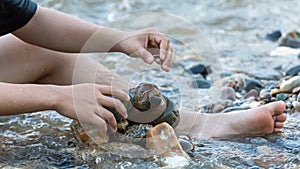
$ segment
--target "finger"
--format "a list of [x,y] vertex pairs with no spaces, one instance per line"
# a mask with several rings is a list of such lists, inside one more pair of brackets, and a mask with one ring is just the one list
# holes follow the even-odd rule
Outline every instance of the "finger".
[[82,125],[84,128],[88,133],[88,134],[93,140],[94,141],[99,144],[102,143],[104,143],[108,141],[107,129],[107,125],[105,121],[106,120],[104,120],[96,114],[93,114],[91,117],[91,118],[88,123],[82,123]]
[[163,40],[159,40],[156,42],[160,43],[160,58],[163,62],[165,60],[167,52],[168,52],[169,46],[169,40],[165,38],[161,39]]
[[152,64],[154,60],[154,58],[152,54],[148,51],[146,49],[142,49],[138,51],[137,54],[143,61],[149,64]]
[[130,99],[129,95],[125,92],[119,89],[117,89],[113,87],[109,86],[105,86],[99,85],[98,88],[99,90],[102,94],[110,96],[114,96],[114,97],[119,99],[123,101],[129,101]]
[[110,127],[111,127],[113,131],[116,131],[117,129],[117,124],[116,120],[114,116],[111,112],[106,109],[105,110],[102,106],[100,109],[99,107],[99,110],[94,113],[97,115],[107,122]]
[[175,52],[175,51],[172,47],[171,49],[171,53],[172,51],[171,58],[172,58],[170,64],[170,66],[168,67],[172,68],[174,64],[175,60],[175,55],[176,57]]
[[116,110],[122,117],[122,118],[126,119],[127,117],[127,111],[125,107],[120,100],[113,98],[105,96],[100,97],[96,98],[98,99],[98,103],[102,106]]
[[172,58],[172,49],[170,48],[168,48],[168,50],[166,54],[165,60],[163,61],[162,68],[163,70],[168,71],[170,70],[170,65],[172,60],[171,56]]

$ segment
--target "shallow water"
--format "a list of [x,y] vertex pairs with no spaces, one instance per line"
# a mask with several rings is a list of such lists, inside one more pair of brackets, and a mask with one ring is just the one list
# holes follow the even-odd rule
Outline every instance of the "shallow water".
[[[98,55],[93,56],[114,70],[137,83],[143,81],[151,81],[163,86],[171,86],[171,90],[164,90],[165,94],[178,103],[180,107],[195,109],[197,105],[205,104],[216,98],[211,91],[203,89],[190,89],[189,84],[191,78],[179,64],[183,62],[186,66],[204,62],[212,65],[214,71],[235,72],[245,72],[256,77],[264,79],[279,79],[283,71],[292,66],[300,63],[297,55],[277,56],[270,56],[269,53],[276,48],[278,44],[260,39],[271,31],[279,29],[285,33],[289,31],[299,29],[300,21],[297,8],[300,4],[299,0],[263,0],[255,1],[247,0],[191,1],[160,1],[116,0],[110,1],[88,0],[77,0],[76,2],[68,0],[37,0],[41,5],[62,11],[89,21],[104,25],[108,25],[127,30],[132,30],[152,26],[168,35],[177,51],[177,64],[169,75],[157,70],[157,64],[147,71],[147,77],[138,73],[130,74],[140,67],[128,58],[121,67],[117,62],[122,56],[114,54],[108,56]],[[54,112],[49,111],[24,115],[5,117],[0,117],[1,146],[0,167],[10,166],[24,168],[111,168],[156,168],[160,165],[155,161],[148,159],[130,159],[114,155],[108,152],[96,152],[81,148],[73,137],[69,127],[71,120],[63,117]],[[300,165],[300,139],[300,119],[294,115],[289,115],[283,133],[265,136],[249,137],[242,137],[231,139],[197,140],[196,153],[191,154],[192,162],[186,168],[296,168]],[[278,71],[273,68],[281,66],[282,70]],[[157,12],[150,15],[141,12]],[[123,18],[117,22],[110,23],[121,17]],[[199,52],[201,57],[196,56],[195,52]],[[130,17],[123,17],[130,14],[135,14]],[[186,20],[179,19],[173,16],[181,17]],[[205,37],[209,39],[210,43],[208,43]],[[213,49],[218,50],[216,54]]]

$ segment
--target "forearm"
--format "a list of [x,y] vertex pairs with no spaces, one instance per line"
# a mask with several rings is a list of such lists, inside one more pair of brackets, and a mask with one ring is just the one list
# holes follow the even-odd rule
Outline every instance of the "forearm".
[[[114,45],[124,37],[126,33],[118,30],[100,26],[89,22],[84,21],[57,11],[45,8],[39,6],[36,13],[29,23],[20,29],[12,33],[24,41],[31,44],[54,50],[58,51],[67,52],[98,52],[119,51],[116,49],[111,49]],[[91,36],[93,37],[88,46],[84,46]]]
[[0,83],[0,115],[12,115],[38,111],[47,110],[54,110],[57,100],[57,87],[49,85],[42,85],[22,84],[18,84]]

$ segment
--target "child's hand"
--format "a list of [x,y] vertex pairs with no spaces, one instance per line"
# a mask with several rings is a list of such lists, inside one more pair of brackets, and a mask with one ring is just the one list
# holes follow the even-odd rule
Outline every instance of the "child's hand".
[[[107,127],[106,123],[111,127],[113,131],[117,131],[117,123],[115,118],[113,114],[105,108],[115,109],[124,119],[127,118],[127,114],[126,109],[120,100],[125,101],[129,101],[129,97],[124,91],[112,88],[111,86],[107,86],[91,84],[80,84],[77,85],[62,87],[59,94],[58,105],[57,103],[56,109],[59,113],[67,117],[74,119],[79,120],[81,124],[87,124],[90,126],[95,126],[100,132],[99,134],[105,138],[107,131]],[[113,98],[109,96],[115,96]]]
[[152,55],[159,55],[161,63],[161,68],[165,71],[169,71],[172,66],[173,66],[175,58],[175,50],[171,47],[169,43],[169,39],[161,33],[156,31],[155,30],[151,28],[141,30],[128,33],[127,33],[123,40],[114,47],[114,48],[118,48],[117,50],[122,52],[132,57],[139,57],[143,59],[146,63],[151,64],[152,64],[154,60],[154,56]]

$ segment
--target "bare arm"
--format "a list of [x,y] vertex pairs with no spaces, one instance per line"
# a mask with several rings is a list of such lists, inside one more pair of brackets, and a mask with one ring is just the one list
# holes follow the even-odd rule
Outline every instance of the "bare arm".
[[0,115],[12,115],[45,110],[54,110],[57,98],[57,90],[55,86],[51,85],[44,85],[18,84],[0,83],[0,91],[1,89],[0,96]]
[[[175,57],[175,51],[169,44],[169,40],[162,34],[152,29],[147,29],[131,32],[126,32],[106,27],[101,26],[75,18],[61,12],[38,6],[37,11],[31,20],[23,27],[13,32],[13,34],[28,43],[50,49],[63,52],[122,52],[130,56],[143,58],[142,59],[149,64],[153,63],[154,59],[153,54],[158,54],[162,62],[162,69],[168,72],[173,65]],[[89,41],[88,46],[85,46],[88,39]]]
[[[125,92],[113,88],[109,86],[90,84],[81,84],[69,86],[44,85],[24,84],[19,84],[1,83],[0,81],[0,116],[7,115],[12,115],[47,110],[55,110],[62,115],[70,118],[79,120],[82,122],[96,125],[101,129],[103,136],[107,131],[106,121],[113,130],[116,130],[117,124],[113,114],[106,109],[107,108],[115,109],[123,118],[127,118],[127,114],[126,109],[120,100],[125,101],[129,101],[129,97]],[[115,98],[109,97],[107,96],[115,96]]]
[[37,12],[28,24],[12,33],[24,41],[35,45],[58,51],[67,52],[80,52],[82,48],[86,42],[97,30],[102,30],[97,33],[98,39],[98,44],[95,44],[95,48],[89,48],[89,51],[83,51],[86,52],[109,52],[109,47],[126,35],[124,32],[118,30],[100,26],[92,23],[81,20],[58,11],[38,6]]

